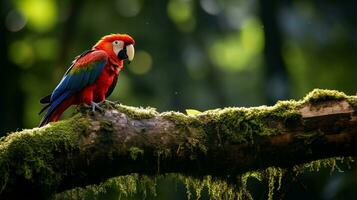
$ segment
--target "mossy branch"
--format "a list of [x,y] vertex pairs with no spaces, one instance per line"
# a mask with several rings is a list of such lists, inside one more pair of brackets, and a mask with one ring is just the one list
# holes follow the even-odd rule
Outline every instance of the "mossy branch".
[[9,198],[24,194],[40,197],[47,197],[56,192],[76,187],[100,182],[110,177],[133,173],[153,175],[173,172],[198,176],[209,175],[221,177],[233,176],[248,171],[267,168],[271,166],[288,167],[314,160],[338,156],[357,156],[357,119],[356,115],[357,96],[347,96],[339,91],[321,90],[314,90],[301,101],[282,101],[271,107],[265,106],[249,108],[230,108],[218,109],[187,115],[177,112],[169,112],[159,113],[151,108],[142,109],[120,105],[106,105],[106,113],[94,113],[85,109],[70,119],[50,124],[44,127],[13,133],[0,139],[0,198],[5,197]]

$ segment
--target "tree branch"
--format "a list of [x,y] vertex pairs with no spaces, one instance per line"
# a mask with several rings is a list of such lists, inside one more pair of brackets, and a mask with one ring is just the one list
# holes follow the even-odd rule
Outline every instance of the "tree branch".
[[106,113],[93,113],[83,107],[81,113],[69,119],[40,128],[13,133],[0,139],[0,197],[15,197],[20,193],[40,197],[46,197],[55,192],[99,182],[111,177],[133,173],[145,174],[180,173],[194,175],[209,175],[223,177],[257,169],[263,169],[270,166],[289,167],[314,160],[338,156],[357,156],[357,120],[356,116],[357,96],[347,96],[341,92],[325,90],[314,90],[301,101],[282,101],[271,107],[264,106],[249,108],[230,108],[211,110],[193,115],[187,115],[176,112],[157,113],[153,108],[142,109],[120,105],[102,105],[107,107]]

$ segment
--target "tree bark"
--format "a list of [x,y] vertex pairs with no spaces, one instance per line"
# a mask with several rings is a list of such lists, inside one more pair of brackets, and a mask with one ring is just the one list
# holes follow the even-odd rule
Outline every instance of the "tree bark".
[[356,116],[357,96],[347,96],[341,92],[326,90],[314,90],[301,101],[282,101],[271,107],[264,106],[249,108],[228,108],[211,110],[193,115],[174,112],[157,113],[153,108],[137,108],[120,105],[103,104],[107,111],[100,113],[94,113],[84,108],[80,108],[80,113],[69,119],[42,127],[10,134],[0,139],[0,198],[15,198],[19,195],[35,196],[39,198],[45,198],[54,193],[76,187],[100,182],[110,177],[132,173],[147,174],[160,174],[173,172],[198,176],[209,175],[222,177],[239,174],[243,172],[276,166],[285,168],[315,160],[339,156],[357,156],[357,120]]

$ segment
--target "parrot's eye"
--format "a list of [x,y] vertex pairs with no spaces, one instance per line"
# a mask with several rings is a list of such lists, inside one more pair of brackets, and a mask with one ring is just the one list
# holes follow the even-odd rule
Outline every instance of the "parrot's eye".
[[114,40],[112,44],[118,46],[122,46],[123,42],[118,40],[115,40],[115,42]]
[[115,54],[119,54],[118,53],[122,48],[123,50],[124,44],[124,42],[119,40],[116,40],[112,42],[113,46],[113,50]]

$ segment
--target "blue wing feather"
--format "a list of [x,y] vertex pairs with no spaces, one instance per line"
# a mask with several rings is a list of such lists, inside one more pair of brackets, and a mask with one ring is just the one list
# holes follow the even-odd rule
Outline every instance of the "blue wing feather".
[[89,82],[90,73],[84,73],[82,79],[82,83],[83,83],[82,87],[85,87],[84,83],[88,83],[88,85],[93,84]]
[[[51,96],[51,102],[55,101],[58,98],[65,92],[68,91],[74,93],[95,82],[95,81],[99,76],[107,63],[108,59],[105,52],[100,50],[95,51],[85,52],[85,55],[81,56],[77,58],[66,72],[64,76],[60,82],[54,90]],[[85,64],[79,63],[79,59],[83,59],[85,56],[88,61]],[[102,57],[98,60],[99,59],[94,60],[90,60],[92,56],[94,58],[96,54]],[[78,65],[81,65],[79,69]]]

